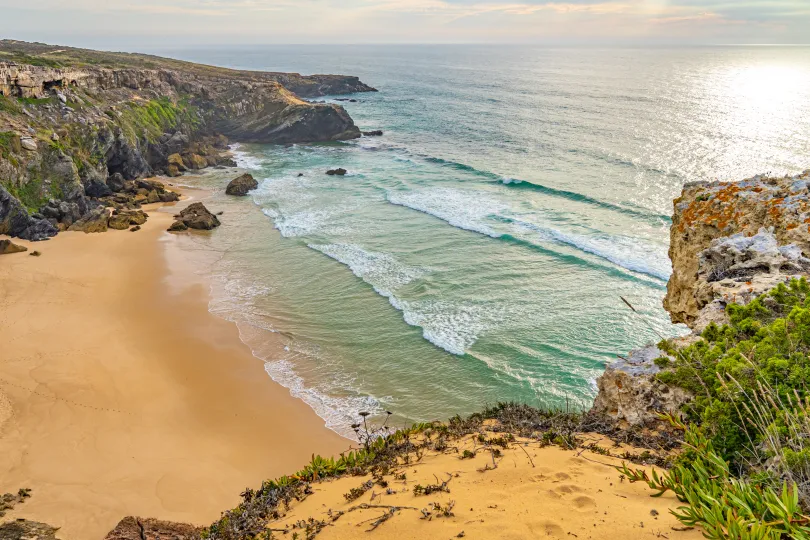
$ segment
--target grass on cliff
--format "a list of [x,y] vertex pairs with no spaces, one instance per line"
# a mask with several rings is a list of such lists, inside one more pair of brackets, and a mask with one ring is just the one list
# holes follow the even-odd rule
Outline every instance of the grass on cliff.
[[196,112],[196,108],[184,100],[174,103],[169,98],[161,98],[142,103],[136,102],[130,103],[121,113],[119,117],[111,116],[122,129],[129,140],[134,142],[144,136],[150,142],[155,142],[168,130],[183,126],[188,127],[192,131],[199,126],[200,120]]

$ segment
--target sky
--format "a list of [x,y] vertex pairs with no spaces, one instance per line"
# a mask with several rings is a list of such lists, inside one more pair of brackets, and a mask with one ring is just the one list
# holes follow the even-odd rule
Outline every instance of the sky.
[[690,44],[804,44],[810,42],[810,0],[513,0],[25,0],[0,0],[0,37],[78,46],[148,50],[155,47],[242,44],[313,43],[526,43],[575,45]]

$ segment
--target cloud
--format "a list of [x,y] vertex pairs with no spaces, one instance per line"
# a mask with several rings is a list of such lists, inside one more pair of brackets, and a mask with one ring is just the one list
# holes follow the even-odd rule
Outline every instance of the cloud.
[[110,34],[162,36],[166,40],[179,41],[215,39],[221,42],[506,42],[544,42],[582,40],[589,42],[671,41],[678,42],[806,42],[806,28],[810,27],[810,3],[806,0],[145,0],[73,0],[69,3],[62,0],[0,0],[0,34],[10,37],[46,40],[71,36],[81,39]]

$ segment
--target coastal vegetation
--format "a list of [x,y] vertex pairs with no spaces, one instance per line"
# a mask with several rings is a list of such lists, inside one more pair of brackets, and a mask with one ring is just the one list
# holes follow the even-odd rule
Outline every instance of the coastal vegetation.
[[684,421],[668,416],[671,424],[684,433],[684,449],[670,470],[662,476],[622,467],[621,471],[632,481],[645,481],[660,494],[671,490],[686,505],[673,514],[687,526],[703,526],[709,538],[769,539],[774,538],[810,538],[810,426],[808,392],[810,377],[810,285],[803,277],[779,285],[745,305],[729,304],[726,308],[730,323],[720,326],[710,323],[695,343],[681,349],[667,340],[658,346],[669,354],[656,360],[656,364],[664,369],[657,375],[662,382],[689,390],[696,397],[683,407]]

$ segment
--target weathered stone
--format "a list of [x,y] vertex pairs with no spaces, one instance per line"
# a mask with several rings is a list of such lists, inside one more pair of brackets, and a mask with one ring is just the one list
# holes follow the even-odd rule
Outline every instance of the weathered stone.
[[649,346],[631,352],[626,360],[619,360],[609,365],[604,374],[596,381],[599,392],[590,413],[609,419],[622,428],[654,424],[659,422],[658,413],[678,413],[681,406],[688,402],[693,396],[679,388],[672,388],[657,380],[656,375],[661,369],[654,363],[655,359],[666,355],[655,346]]
[[191,204],[180,212],[179,216],[179,220],[185,224],[189,228],[195,229],[210,230],[220,225],[218,218],[213,214],[200,202],[196,202]]
[[119,173],[115,173],[110,175],[107,181],[107,186],[114,192],[119,192],[123,191],[125,183],[123,176]]
[[122,210],[113,213],[108,220],[108,224],[109,228],[120,230],[124,230],[133,225],[141,225],[146,222],[147,216],[142,210]]
[[182,175],[182,172],[174,165],[168,165],[166,173],[168,177],[177,177]]
[[93,181],[85,186],[85,194],[90,197],[96,198],[100,198],[105,197],[112,195],[112,190],[105,184],[97,181]]
[[179,196],[176,192],[170,191],[166,191],[162,193],[161,192],[160,196],[160,202],[168,203],[169,202],[174,202],[179,200]]
[[24,519],[18,519],[6,523],[0,524],[0,540],[57,540],[56,533],[59,529],[40,522],[31,521]]
[[248,192],[258,187],[258,183],[251,174],[245,173],[231,181],[226,188],[226,195],[244,196],[248,194]]
[[175,153],[168,156],[167,162],[170,167],[174,167],[177,171],[182,172],[186,170],[187,168],[183,160],[183,157],[179,153]]
[[10,240],[5,239],[0,241],[0,255],[16,253],[23,252],[27,252],[28,248],[24,246],[12,243]]
[[109,210],[105,208],[101,207],[92,210],[85,215],[79,220],[70,226],[67,230],[74,231],[79,231],[87,233],[96,233],[108,231]]
[[134,182],[138,188],[146,190],[148,195],[148,192],[153,190],[159,193],[163,192],[165,189],[165,185],[161,182],[156,180],[150,179],[136,179]]
[[175,220],[170,226],[167,230],[172,232],[177,231],[184,231],[188,229],[188,227],[184,222],[180,220]]
[[[669,254],[674,270],[668,284],[664,305],[673,321],[694,325],[704,307],[717,300],[713,286],[706,285],[727,271],[714,262],[705,260],[711,267],[701,273],[701,255],[716,239],[738,235],[751,238],[763,227],[772,230],[776,246],[793,245],[792,251],[803,256],[810,254],[810,232],[807,225],[810,221],[810,207],[806,204],[810,182],[810,170],[799,175],[777,178],[757,176],[734,183],[712,182],[699,182],[686,184],[681,195],[675,202]],[[761,280],[761,276],[768,273],[781,279],[795,271],[780,268],[778,275],[756,262],[748,261],[743,269],[741,261],[735,261],[737,276],[742,282]]]
[[326,172],[327,175],[338,175],[342,176],[347,174],[347,170],[343,168],[337,168],[335,169],[331,169]]
[[22,137],[20,140],[21,147],[26,150],[31,151],[35,151],[38,149],[38,145],[34,139],[30,137]]
[[382,136],[384,131],[380,130],[373,130],[371,131],[366,131],[362,132],[363,136]]
[[207,160],[203,157],[197,154],[185,154],[183,157],[183,162],[187,168],[193,170],[197,170],[207,168],[208,164]]
[[190,540],[198,538],[201,529],[190,524],[162,521],[154,519],[146,519],[130,516],[121,520],[116,527],[105,536],[104,540]]
[[147,198],[147,203],[155,203],[160,202],[160,195],[159,197],[157,190],[153,190],[148,193]]
[[0,185],[0,234],[6,234],[10,236],[35,241],[44,240],[57,234],[57,228],[46,220],[38,220],[31,217],[20,202]]

